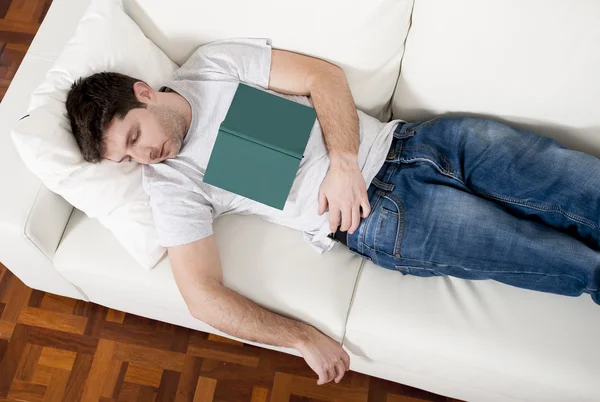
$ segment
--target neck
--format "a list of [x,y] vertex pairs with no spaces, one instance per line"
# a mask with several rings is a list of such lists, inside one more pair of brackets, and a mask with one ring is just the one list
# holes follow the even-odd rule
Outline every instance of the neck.
[[176,109],[184,116],[185,120],[185,125],[184,138],[188,131],[191,124],[192,116],[192,110],[191,106],[187,100],[182,96],[176,92],[172,91],[174,92],[161,93],[162,97],[162,103]]

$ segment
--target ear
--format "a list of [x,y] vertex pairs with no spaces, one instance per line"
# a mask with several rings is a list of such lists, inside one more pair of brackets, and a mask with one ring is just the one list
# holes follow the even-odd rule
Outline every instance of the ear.
[[155,91],[149,86],[143,82],[139,81],[134,84],[133,89],[137,99],[141,102],[147,103],[151,102],[155,100]]

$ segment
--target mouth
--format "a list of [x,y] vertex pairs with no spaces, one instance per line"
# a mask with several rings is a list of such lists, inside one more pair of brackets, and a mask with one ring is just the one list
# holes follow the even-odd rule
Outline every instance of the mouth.
[[164,145],[163,143],[163,147],[162,145],[158,159],[161,160],[163,158],[164,154],[165,143]]

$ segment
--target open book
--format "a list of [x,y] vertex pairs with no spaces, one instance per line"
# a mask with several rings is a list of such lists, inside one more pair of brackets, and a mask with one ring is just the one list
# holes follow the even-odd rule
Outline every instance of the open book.
[[311,132],[316,120],[315,109],[241,83],[237,89],[227,114],[221,125],[204,177],[204,182],[278,209],[282,210],[288,197]]

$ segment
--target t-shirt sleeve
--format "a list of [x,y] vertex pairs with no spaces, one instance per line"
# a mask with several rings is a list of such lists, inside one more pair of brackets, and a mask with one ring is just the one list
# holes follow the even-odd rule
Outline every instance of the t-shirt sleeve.
[[271,64],[271,40],[267,38],[262,39],[250,38],[234,38],[211,42],[199,47],[181,69],[190,74],[196,73],[209,78],[224,79],[234,79],[268,89]]
[[150,203],[152,210],[156,229],[158,234],[159,242],[162,247],[172,247],[187,244],[207,237],[213,234],[213,209],[210,204],[202,195],[174,185],[167,184],[149,185],[147,189],[150,196]]

